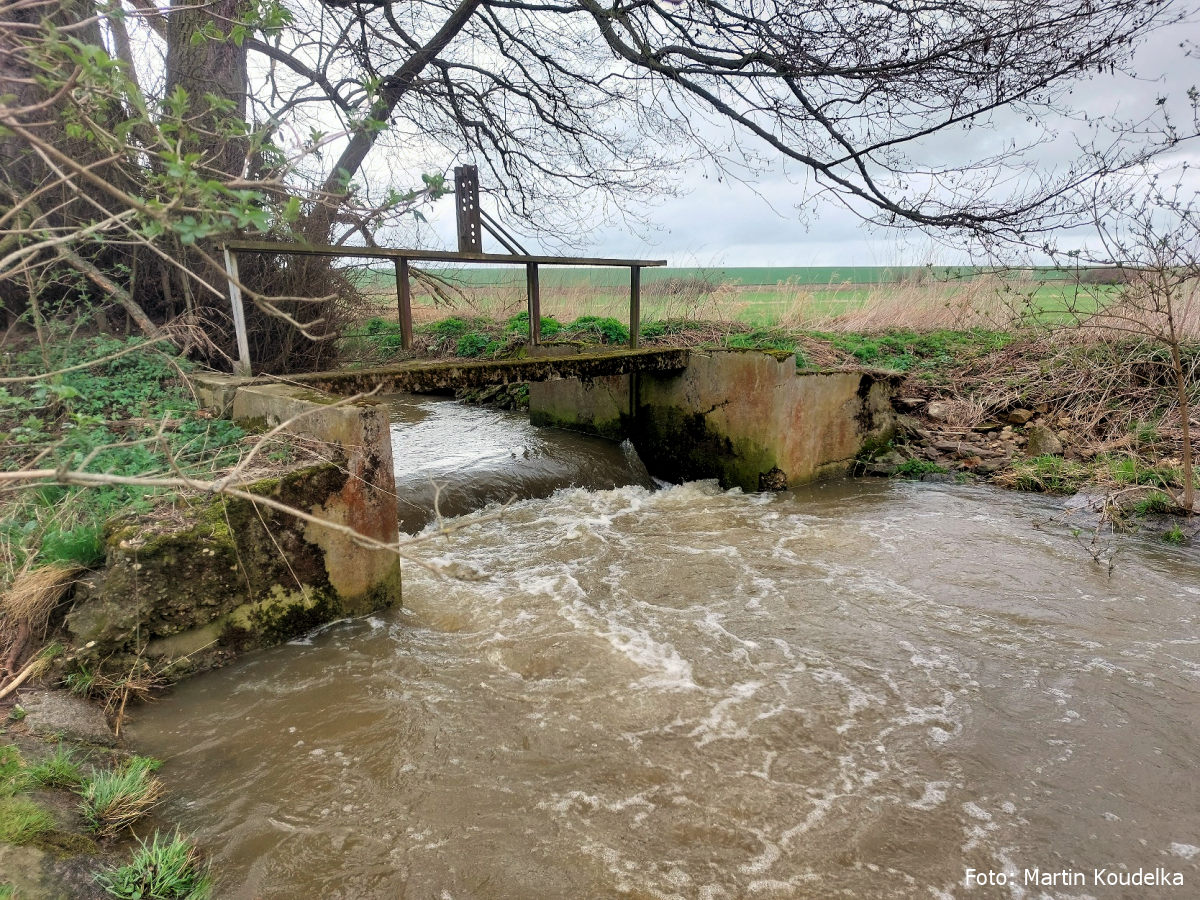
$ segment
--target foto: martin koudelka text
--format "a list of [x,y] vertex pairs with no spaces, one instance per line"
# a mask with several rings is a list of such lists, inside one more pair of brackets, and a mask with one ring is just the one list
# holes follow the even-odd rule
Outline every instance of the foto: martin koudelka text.
[[1071,870],[1045,871],[1035,867],[1023,869],[1020,878],[1016,874],[986,870],[967,869],[965,879],[967,886],[986,885],[1005,885],[1016,884],[1044,886],[1099,886],[1106,887],[1129,886],[1184,886],[1182,873],[1169,871],[1163,868],[1146,869],[1142,868],[1128,869],[1094,868],[1090,870]]

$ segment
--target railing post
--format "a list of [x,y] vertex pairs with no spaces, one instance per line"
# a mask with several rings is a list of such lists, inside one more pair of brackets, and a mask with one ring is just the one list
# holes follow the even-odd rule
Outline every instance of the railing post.
[[527,263],[527,299],[530,327],[530,346],[537,346],[540,342],[540,289],[538,264],[534,263]]
[[233,364],[234,374],[248,377],[252,374],[242,294],[240,288],[236,253],[225,245],[224,256],[228,288],[234,326],[238,358]]
[[394,260],[397,285],[398,309],[398,319],[401,330],[402,349],[411,351],[413,344],[413,336],[409,263],[408,258],[400,257]]
[[637,349],[639,343],[640,329],[640,277],[641,267],[635,265],[630,267],[630,306],[629,343],[630,349]]

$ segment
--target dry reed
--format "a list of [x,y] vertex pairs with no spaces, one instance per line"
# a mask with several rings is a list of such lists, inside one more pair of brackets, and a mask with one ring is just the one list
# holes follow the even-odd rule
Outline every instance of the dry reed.
[[[785,327],[852,333],[875,333],[898,329],[909,329],[918,331],[983,329],[1006,330],[1019,326],[1029,294],[994,276],[982,276],[962,282],[907,282],[856,288],[848,286],[826,288],[818,292],[806,287],[793,286],[794,294],[780,318],[780,324]],[[844,302],[850,309],[833,311]],[[843,294],[847,299],[843,302],[838,295]]]
[[34,645],[44,641],[50,617],[82,568],[77,566],[48,565],[36,568],[25,568],[17,573],[8,589],[0,597],[0,645],[3,649],[4,671],[10,676],[16,673],[22,662]]

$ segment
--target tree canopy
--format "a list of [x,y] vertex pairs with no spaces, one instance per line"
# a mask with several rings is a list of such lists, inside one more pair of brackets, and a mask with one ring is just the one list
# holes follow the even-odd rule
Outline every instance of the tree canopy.
[[[1123,68],[1140,38],[1184,14],[1169,0],[784,0],[361,0],[177,0],[164,9],[144,0],[0,0],[0,161],[11,176],[0,224],[0,294],[9,312],[21,312],[38,286],[116,296],[144,330],[187,314],[219,350],[222,290],[209,241],[240,230],[370,243],[383,223],[444,192],[443,176],[456,161],[479,164],[484,186],[510,214],[551,229],[568,217],[586,223],[599,203],[628,204],[670,187],[674,168],[694,158],[742,176],[783,159],[805,176],[810,192],[827,192],[874,221],[1020,238],[1068,222],[1076,188],[1148,152],[1145,141],[1116,140],[1083,148],[1072,164],[1041,166],[1036,156],[1071,110],[1071,90],[1083,79]],[[264,315],[286,329],[319,320],[304,306],[251,294]],[[294,271],[274,288],[286,297],[306,275]],[[967,131],[990,135],[964,145]],[[1004,132],[1020,121],[1022,139]]]

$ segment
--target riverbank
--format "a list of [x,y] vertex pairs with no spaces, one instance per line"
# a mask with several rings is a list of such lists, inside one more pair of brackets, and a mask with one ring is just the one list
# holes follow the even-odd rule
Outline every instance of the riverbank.
[[8,704],[0,729],[0,897],[16,900],[101,900],[106,897],[155,897],[202,900],[210,896],[209,868],[192,844],[157,814],[165,790],[156,773],[162,762],[124,749],[109,726],[103,708],[67,691],[39,689],[23,691],[19,700]]
[[[372,611],[399,598],[399,564],[388,552],[393,573],[376,598],[370,569],[319,526],[324,519],[367,527],[345,509],[350,502],[362,519],[364,475],[356,474],[355,438],[333,428],[342,413],[352,426],[367,414],[332,401],[305,409],[326,428],[310,438],[247,424],[243,428],[200,407],[190,378],[196,367],[149,342],[90,336],[43,347],[28,341],[5,356],[0,393],[0,469],[15,486],[0,501],[0,714],[9,716],[0,737],[0,898],[140,897],[144,878],[159,877],[157,897],[203,900],[207,879],[197,851],[170,826],[147,817],[164,792],[153,772],[158,766],[117,742],[128,709],[188,674],[224,663],[247,649],[279,643],[342,615]],[[365,580],[369,603],[355,607],[355,589]],[[391,477],[389,454],[380,464]]]

